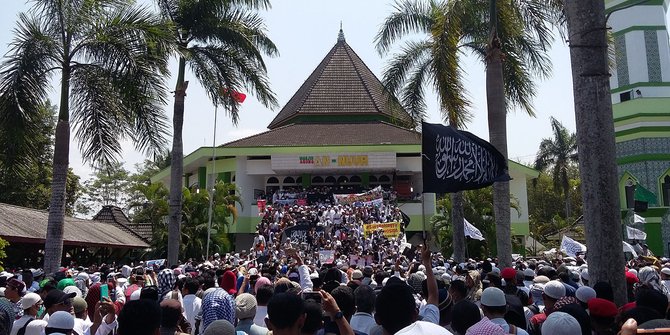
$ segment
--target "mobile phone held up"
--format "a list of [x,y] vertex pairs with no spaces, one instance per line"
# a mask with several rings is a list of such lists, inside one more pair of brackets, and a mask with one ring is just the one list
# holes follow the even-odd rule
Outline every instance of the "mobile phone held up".
[[322,300],[321,294],[318,292],[302,292],[302,298],[304,301],[311,300],[312,300],[320,304]]
[[103,284],[100,288],[100,300],[105,302],[106,298],[109,299],[109,289],[107,284]]

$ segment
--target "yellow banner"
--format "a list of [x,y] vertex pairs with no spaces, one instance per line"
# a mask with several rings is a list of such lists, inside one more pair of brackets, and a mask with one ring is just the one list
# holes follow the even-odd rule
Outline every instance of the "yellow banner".
[[386,223],[377,223],[363,224],[365,236],[368,236],[378,229],[382,229],[385,237],[390,238],[396,238],[400,235],[401,231],[399,222],[390,222]]

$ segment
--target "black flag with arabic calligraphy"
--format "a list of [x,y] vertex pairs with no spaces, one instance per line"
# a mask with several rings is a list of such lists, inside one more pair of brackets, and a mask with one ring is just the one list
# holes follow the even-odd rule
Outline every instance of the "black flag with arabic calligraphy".
[[450,193],[487,187],[498,181],[511,181],[508,171],[507,161],[504,157],[494,146],[469,132],[455,129],[451,127],[437,124],[422,123],[422,151],[423,193]]

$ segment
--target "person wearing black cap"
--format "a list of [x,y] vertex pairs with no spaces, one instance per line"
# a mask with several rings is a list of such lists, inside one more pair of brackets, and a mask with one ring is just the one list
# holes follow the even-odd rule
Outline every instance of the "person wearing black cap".
[[23,316],[23,309],[20,302],[25,293],[25,284],[17,279],[13,278],[7,282],[5,292],[5,296],[11,303],[17,319]]
[[46,314],[43,316],[43,320],[48,321],[50,315],[58,311],[64,311],[69,313],[74,314],[74,310],[72,300],[76,296],[75,292],[67,294],[62,291],[55,289],[49,292],[44,299],[44,306],[46,310]]

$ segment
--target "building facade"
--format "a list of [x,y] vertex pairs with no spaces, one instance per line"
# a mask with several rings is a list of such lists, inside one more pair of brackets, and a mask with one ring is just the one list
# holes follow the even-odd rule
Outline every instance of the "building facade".
[[613,33],[615,57],[614,67],[610,81],[613,106],[621,209],[624,217],[629,220],[632,208],[648,221],[643,227],[647,232],[647,243],[655,254],[669,255],[670,231],[669,211],[670,207],[670,49],[666,18],[669,0],[651,0],[642,2],[633,0],[606,0],[606,10],[609,16],[608,25]]
[[[268,126],[268,131],[225,144],[215,148],[203,147],[184,157],[184,186],[203,188],[216,180],[235,183],[239,190],[243,205],[238,211],[238,222],[230,228],[236,235],[236,249],[248,249],[260,219],[256,199],[263,194],[270,196],[274,191],[298,187],[329,186],[335,188],[353,185],[365,189],[377,186],[392,187],[398,195],[400,209],[412,219],[407,229],[409,237],[429,226],[430,219],[435,213],[435,194],[422,194],[421,147],[421,134],[414,130],[412,119],[400,106],[396,99],[387,92],[379,80],[347,43],[341,29],[336,44]],[[526,179],[538,177],[537,171],[510,161],[510,174],[513,179],[510,186],[512,196],[519,201],[521,212],[512,211],[512,234],[523,238],[529,234],[526,186]],[[169,168],[155,175],[152,180],[169,186],[170,173]]]

